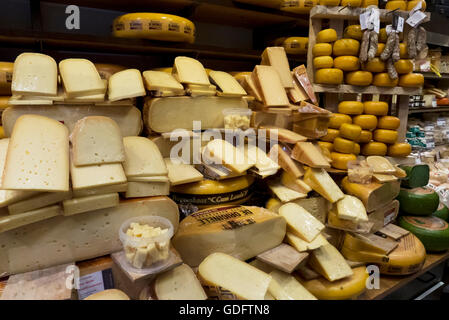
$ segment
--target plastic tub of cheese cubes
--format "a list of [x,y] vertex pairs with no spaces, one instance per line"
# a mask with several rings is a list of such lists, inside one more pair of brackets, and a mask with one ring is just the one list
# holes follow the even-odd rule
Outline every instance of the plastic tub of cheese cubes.
[[139,217],[134,217],[125,221],[121,226],[119,232],[119,236],[124,248],[124,253],[129,266],[130,271],[137,273],[153,274],[165,269],[174,255],[170,249],[170,240],[175,232],[172,224],[168,219],[157,216],[141,216]]
[[227,108],[221,111],[224,117],[224,125],[225,129],[236,129],[247,130],[250,126],[250,120],[252,113],[251,109],[235,108]]

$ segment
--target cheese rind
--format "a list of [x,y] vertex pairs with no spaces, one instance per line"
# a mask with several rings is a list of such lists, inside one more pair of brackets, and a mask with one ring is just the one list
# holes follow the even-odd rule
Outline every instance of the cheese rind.
[[67,192],[46,192],[22,201],[14,203],[8,206],[8,210],[10,215],[14,215],[38,209],[52,205],[67,199],[71,198],[73,192],[69,191]]
[[110,101],[115,101],[143,96],[145,96],[146,93],[140,71],[136,69],[128,69],[116,73],[111,76],[108,81],[108,97]]
[[309,264],[315,271],[319,273],[323,276],[330,281],[334,281],[348,277],[354,274],[353,272],[344,258],[336,248],[330,244],[328,244],[317,249],[311,252],[309,260]]
[[294,203],[287,203],[279,208],[278,212],[280,216],[284,217],[287,223],[287,230],[292,233],[296,235],[305,241],[310,242],[314,240],[320,233],[325,227],[325,226],[312,215],[300,206]]
[[91,196],[76,198],[71,199],[63,201],[63,215],[67,216],[96,210],[101,209],[114,207],[119,205],[119,197],[118,193],[112,193],[108,194],[96,195]]
[[76,198],[106,194],[111,193],[122,192],[126,192],[127,188],[127,183],[122,183],[124,184],[118,184],[106,186],[95,187],[77,190],[73,190],[73,197]]
[[[90,61],[86,59],[65,59],[59,62],[59,70],[66,94],[70,98],[81,96],[104,93],[106,88],[94,64]],[[56,95],[55,91],[54,95]]]
[[60,215],[61,211],[58,205],[47,207],[34,210],[23,213],[13,215],[5,216],[0,217],[0,233],[1,233],[34,223],[43,220],[48,219]]
[[170,184],[167,180],[166,182],[128,182],[127,190],[125,194],[125,198],[145,197],[154,196],[167,195],[169,194]]
[[277,72],[281,81],[283,88],[293,88],[293,78],[291,74],[288,59],[284,47],[267,47],[262,54],[262,64],[272,66]]
[[123,142],[125,150],[125,160],[123,164],[124,171],[127,177],[150,176],[166,176],[168,173],[167,168],[160,152],[155,143],[149,139],[144,137],[131,136],[123,138]]

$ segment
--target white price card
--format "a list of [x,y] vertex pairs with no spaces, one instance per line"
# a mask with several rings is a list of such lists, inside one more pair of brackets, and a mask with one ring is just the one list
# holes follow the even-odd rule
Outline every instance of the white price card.
[[360,15],[359,18],[361,29],[364,30],[368,28],[368,23],[370,12],[371,11],[366,11],[366,12]]
[[403,32],[404,24],[405,19],[404,18],[399,16],[398,19],[397,23],[396,32],[400,33]]
[[375,29],[373,30],[377,33],[379,33],[380,27],[380,18],[379,10],[373,8],[370,16],[370,24],[371,28],[369,29]]
[[406,21],[406,23],[410,25],[412,27],[418,26],[420,22],[427,17],[426,14],[420,11],[416,11],[411,15],[409,17]]

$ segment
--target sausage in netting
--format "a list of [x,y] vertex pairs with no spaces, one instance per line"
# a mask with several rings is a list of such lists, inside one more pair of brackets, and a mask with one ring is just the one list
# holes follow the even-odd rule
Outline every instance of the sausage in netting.
[[418,53],[426,47],[426,31],[423,27],[419,27],[417,31],[417,34],[416,49]]
[[368,61],[371,61],[376,55],[378,47],[378,35],[374,30],[370,32],[370,37],[368,53],[367,57]]
[[380,56],[380,58],[382,61],[386,61],[392,54],[394,48],[396,36],[395,38],[395,32],[390,32],[390,33],[388,36],[386,44],[384,49]]
[[370,32],[371,31],[367,30],[363,33],[362,41],[360,49],[359,58],[360,62],[366,62],[368,57],[368,50],[369,44]]
[[387,71],[390,78],[394,80],[398,78],[398,74],[395,68],[392,57],[390,57],[387,61],[386,63],[387,67]]
[[393,51],[391,57],[393,61],[393,63],[398,61],[400,59],[399,38],[399,34],[395,32],[395,43],[393,49]]
[[410,59],[414,59],[416,57],[417,53],[416,43],[417,33],[417,29],[415,28],[411,28],[408,33],[407,38],[407,49],[408,55]]

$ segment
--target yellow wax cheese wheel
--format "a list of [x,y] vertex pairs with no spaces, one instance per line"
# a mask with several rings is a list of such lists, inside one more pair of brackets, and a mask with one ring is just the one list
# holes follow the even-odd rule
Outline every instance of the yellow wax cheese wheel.
[[338,104],[338,112],[340,113],[354,115],[362,114],[364,109],[363,103],[358,101],[343,101]]
[[386,43],[387,39],[387,35],[386,28],[381,28],[379,31],[378,38],[378,42],[385,43]]
[[349,38],[361,41],[363,36],[363,32],[360,25],[350,25],[345,28],[343,37],[345,38]]
[[316,43],[329,43],[333,42],[337,40],[337,34],[335,29],[334,29],[328,28],[330,29],[324,29],[318,32],[317,36],[316,37]]
[[361,147],[361,151],[362,155],[368,156],[375,155],[381,156],[385,156],[387,152],[387,145],[381,142],[376,142],[372,141],[365,144]]
[[0,110],[3,109],[7,109],[5,108],[9,107],[9,99],[12,97],[8,96],[0,96]]
[[360,7],[362,3],[362,0],[341,0],[341,6],[347,6],[356,7]]
[[[359,155],[360,153],[360,144],[356,143],[354,143],[354,148],[353,152],[355,155]],[[359,138],[360,140],[360,137]]]
[[413,10],[414,7],[420,2],[422,3],[420,11],[425,11],[426,9],[426,1],[422,0],[412,0],[414,1],[409,1],[407,2],[407,6],[406,10],[409,11]]
[[399,86],[406,87],[419,87],[423,86],[424,82],[424,77],[422,74],[412,73],[408,73],[410,74],[401,75],[399,78]]
[[378,48],[375,56],[378,57],[380,56],[383,51],[385,47],[385,43],[378,42]]
[[339,129],[342,124],[345,123],[352,123],[352,119],[349,115],[345,114],[337,113],[333,113],[328,124],[328,127],[335,129]]
[[381,129],[396,130],[399,128],[400,124],[400,119],[396,117],[392,116],[381,116],[383,117],[379,117],[377,127]]
[[327,134],[319,139],[323,140],[321,141],[329,142],[333,142],[335,138],[339,135],[339,130],[334,129],[330,128],[327,129]]
[[371,72],[365,71],[354,71],[346,74],[345,79],[345,83],[347,84],[359,86],[367,86],[371,84],[373,79],[373,76]]
[[323,56],[330,56],[332,53],[332,45],[328,43],[318,43],[314,45],[312,51],[314,57]]
[[[283,11],[302,14],[306,14],[310,12],[311,9],[319,3],[319,0],[297,0],[293,1],[289,0],[283,0],[281,4],[280,10]],[[278,1],[273,1],[276,2]]]
[[14,63],[12,62],[0,62],[0,95],[11,95],[11,85],[13,73],[13,69]]
[[319,0],[319,4],[325,6],[338,6],[340,4],[340,0]]
[[[283,46],[287,54],[303,54],[307,53],[308,47],[308,37],[290,37],[286,38],[282,38],[283,40],[277,45]],[[308,1],[310,0],[305,0]]]
[[362,5],[360,5],[364,8],[365,8],[372,5],[377,6],[378,6],[378,0],[362,0]]
[[340,132],[339,136],[353,141],[357,141],[361,133],[362,128],[358,125],[345,123],[341,125],[339,132]]
[[6,138],[5,137],[5,135],[3,126],[0,126],[0,139]]
[[331,152],[332,167],[337,168],[335,169],[347,170],[347,164],[349,161],[353,161],[357,159],[356,155],[354,154],[348,154],[335,152]]
[[372,139],[372,132],[368,130],[362,130],[358,140],[356,141],[362,143],[367,143],[371,141]]
[[328,84],[337,85],[342,83],[343,81],[343,71],[339,69],[333,68],[322,68],[324,69],[320,69],[316,70],[315,75],[315,83],[322,84]]
[[349,140],[344,138],[338,137],[337,136],[333,142],[333,149],[338,152],[343,153],[350,154],[348,153],[353,153],[354,149],[354,141]]
[[401,59],[394,63],[394,65],[396,70],[398,74],[407,74],[413,72],[413,64],[412,60],[406,59]]
[[385,6],[385,9],[388,10],[394,10],[396,9],[405,11],[407,7],[406,1],[399,1],[395,0],[393,1],[388,1]]
[[378,142],[382,142],[388,144],[394,144],[397,140],[398,136],[398,132],[393,130],[382,129],[378,129],[374,131],[373,135],[373,139]]
[[399,44],[400,53],[400,57],[401,59],[408,58],[407,44],[402,42],[402,43]]
[[360,126],[363,130],[374,130],[377,126],[378,121],[376,116],[372,115],[364,114],[360,115],[358,115],[354,117],[353,118],[353,123]]
[[379,101],[366,101],[362,104],[364,104],[364,113],[370,115],[383,116],[388,114],[388,104],[387,102]]
[[410,144],[406,143],[396,143],[389,146],[388,147],[388,156],[395,157],[405,157],[409,155],[411,153],[412,149]]
[[363,65],[363,70],[364,70],[375,73],[384,72],[385,70],[385,62],[376,57],[369,61],[364,64]]
[[334,59],[334,67],[340,69],[344,71],[352,71],[359,70],[360,67],[359,58],[354,56],[339,56]]
[[354,39],[340,39],[336,41],[335,40],[333,47],[333,55],[336,56],[358,56],[359,49],[360,45],[360,42]]
[[313,59],[313,65],[315,69],[330,68],[332,68],[334,63],[334,61],[332,57],[330,56],[318,56]]
[[397,86],[398,82],[398,79],[391,79],[388,74],[389,73],[383,72],[375,75],[373,81],[373,85],[383,87],[393,87]]
[[319,141],[317,142],[321,149],[322,148],[326,149],[330,152],[334,151],[333,150],[333,143],[324,141]]

